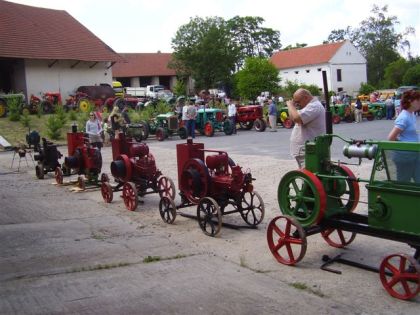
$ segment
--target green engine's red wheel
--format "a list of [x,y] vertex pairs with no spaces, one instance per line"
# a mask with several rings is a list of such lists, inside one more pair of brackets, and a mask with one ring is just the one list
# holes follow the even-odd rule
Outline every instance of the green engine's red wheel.
[[222,224],[222,216],[220,208],[217,202],[213,198],[207,197],[203,197],[199,202],[197,209],[197,218],[199,225],[202,230],[206,235],[214,237],[220,232]]
[[56,182],[58,185],[62,185],[63,183],[63,172],[61,168],[60,167],[56,167],[55,172],[55,176]]
[[113,199],[113,191],[111,186],[109,182],[107,181],[103,181],[101,185],[101,193],[105,203],[111,203]]
[[328,244],[333,247],[338,248],[343,248],[351,243],[355,238],[357,234],[358,233],[344,231],[340,229],[328,229],[321,232],[321,235]]
[[158,180],[158,183],[157,183],[159,195],[162,199],[162,197],[167,197],[173,200],[175,199],[175,186],[173,182],[170,178],[165,176],[161,176]]
[[278,187],[278,201],[281,212],[286,215],[294,217],[302,226],[307,227],[319,223],[324,216],[326,205],[326,194],[321,181],[312,173],[305,169],[287,172],[281,180]]
[[201,198],[207,196],[209,188],[210,182],[210,177],[208,169],[204,162],[199,159],[189,159],[184,165],[183,170],[181,175],[180,188],[181,191],[188,200],[194,204],[198,204]]
[[267,231],[267,241],[271,252],[278,262],[287,265],[293,265],[300,261],[304,256],[306,252],[307,246],[306,234],[299,222],[292,217],[288,216],[278,216],[269,223]]
[[170,198],[166,196],[163,196],[160,201],[159,206],[159,212],[161,217],[163,221],[169,224],[172,224],[175,220],[177,214],[176,210],[176,206],[173,200],[173,199]]
[[131,182],[125,182],[123,186],[122,197],[125,205],[128,210],[133,211],[137,208],[138,204],[138,193],[135,184]]
[[386,291],[392,296],[399,299],[406,300],[414,298],[420,291],[420,267],[414,258],[408,256],[403,254],[394,254],[386,257],[381,263],[379,271],[381,281]]

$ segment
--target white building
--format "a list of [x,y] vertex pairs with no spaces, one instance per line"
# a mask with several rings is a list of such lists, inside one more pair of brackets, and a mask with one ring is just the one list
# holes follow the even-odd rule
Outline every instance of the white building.
[[360,53],[349,41],[343,41],[341,42],[321,45],[294,49],[290,50],[277,52],[271,57],[271,61],[280,71],[281,84],[285,84],[286,80],[309,85],[313,84],[319,86],[322,90],[323,84],[322,71],[326,71],[327,75],[328,89],[337,93],[343,93],[356,96],[361,84],[367,82],[366,60]]
[[123,59],[108,46],[65,11],[33,7],[0,0],[0,91],[6,92],[23,92],[28,99],[32,93],[37,96],[44,92],[60,92],[64,99],[80,85],[98,85],[102,83],[112,84],[112,64]]

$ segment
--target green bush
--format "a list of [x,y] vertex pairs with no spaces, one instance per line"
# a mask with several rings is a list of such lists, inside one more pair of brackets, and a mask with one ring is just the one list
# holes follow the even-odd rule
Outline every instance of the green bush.
[[20,119],[20,113],[21,97],[19,96],[9,96],[7,100],[7,105],[9,113],[9,120],[12,121],[19,121]]
[[72,121],[76,121],[77,119],[77,114],[75,110],[70,110],[69,113],[69,120]]
[[62,106],[56,106],[55,108],[55,112],[57,117],[62,123],[62,125],[65,125],[67,121],[67,115]]
[[29,128],[31,127],[31,120],[30,116],[28,112],[26,112],[20,117],[20,121],[24,127]]
[[367,83],[361,83],[359,91],[359,94],[368,95],[373,92],[375,91],[375,87]]
[[403,84],[406,85],[415,85],[420,86],[420,64],[419,64],[417,65],[416,65],[407,70],[403,77]]
[[52,140],[56,140],[60,139],[61,134],[61,130],[63,126],[62,122],[60,119],[57,115],[53,114],[47,119],[46,128],[47,126],[47,134]]

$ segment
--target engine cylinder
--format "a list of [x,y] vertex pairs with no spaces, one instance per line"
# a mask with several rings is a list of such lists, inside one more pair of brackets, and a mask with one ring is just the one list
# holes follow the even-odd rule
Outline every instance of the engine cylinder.
[[140,144],[135,144],[131,146],[130,151],[130,156],[133,157],[141,157],[146,156],[149,152],[149,148],[146,144],[142,143],[138,143]]
[[370,159],[374,158],[377,150],[377,145],[363,144],[358,145],[356,144],[352,144],[350,145],[345,145],[343,149],[343,155],[349,158],[355,157],[362,158],[366,158]]
[[64,162],[65,166],[71,169],[75,169],[80,167],[79,158],[75,156],[69,156],[67,157],[66,157]]
[[110,167],[111,171],[111,174],[116,178],[124,178],[126,175],[126,169],[125,164],[123,160],[116,160],[112,162],[111,163]]

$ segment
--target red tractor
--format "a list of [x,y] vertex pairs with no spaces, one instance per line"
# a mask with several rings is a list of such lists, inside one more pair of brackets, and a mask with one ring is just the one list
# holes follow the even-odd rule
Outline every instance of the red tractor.
[[263,117],[263,109],[261,105],[249,105],[245,106],[241,106],[237,107],[237,111],[236,122],[240,124],[241,129],[251,130],[253,126],[256,131],[262,132],[265,131],[267,125]]
[[34,95],[30,96],[29,104],[22,107],[22,113],[35,114],[40,110],[44,113],[48,114],[53,112],[55,107],[62,105],[62,98],[60,92],[44,92],[40,98]]
[[149,147],[144,143],[140,143],[130,138],[126,137],[124,133],[119,133],[117,137],[112,140],[112,145],[113,161],[110,166],[112,174],[117,184],[116,186],[112,186],[108,181],[102,183],[101,190],[104,201],[110,203],[113,199],[113,191],[122,191],[122,196],[125,205],[128,210],[133,211],[138,207],[139,197],[147,194],[158,193],[161,198],[165,197],[171,200],[175,199],[175,187],[173,182],[169,177],[163,176],[161,172],[156,166],[155,158],[149,151]]
[[162,219],[167,223],[173,223],[178,209],[195,205],[197,206],[196,217],[200,227],[206,235],[215,236],[219,233],[222,225],[222,215],[239,213],[248,226],[255,227],[263,221],[265,210],[263,201],[258,193],[254,191],[252,183],[253,179],[249,171],[243,172],[241,167],[235,164],[225,151],[211,150],[204,150],[204,143],[194,143],[188,138],[187,143],[177,144],[178,185],[180,190],[181,204],[177,207],[173,200],[167,197],[161,198],[159,209]]
[[109,181],[107,174],[103,174],[99,180],[99,174],[101,173],[102,163],[102,155],[99,149],[90,145],[88,139],[83,132],[77,132],[77,126],[72,126],[72,132],[67,133],[68,151],[68,155],[65,159],[62,168],[58,166],[55,171],[55,177],[57,184],[62,185],[64,175],[68,176],[73,172],[78,174],[77,184],[79,188],[86,190],[86,181],[92,187],[100,186],[102,182]]

